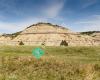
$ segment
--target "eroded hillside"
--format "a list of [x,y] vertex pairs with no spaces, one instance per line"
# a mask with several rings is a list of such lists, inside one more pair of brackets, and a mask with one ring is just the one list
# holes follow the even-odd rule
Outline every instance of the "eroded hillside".
[[36,23],[38,24],[34,24],[28,27],[24,30],[20,32],[15,33],[9,36],[1,36],[0,39],[0,44],[2,41],[2,44],[13,45],[20,45],[18,44],[22,43],[22,45],[31,45],[38,46],[42,45],[47,46],[96,46],[100,45],[100,33],[98,32],[99,33],[95,32],[88,32],[90,33],[86,32],[80,33],[73,32],[67,28],[61,26],[50,24],[52,23]]

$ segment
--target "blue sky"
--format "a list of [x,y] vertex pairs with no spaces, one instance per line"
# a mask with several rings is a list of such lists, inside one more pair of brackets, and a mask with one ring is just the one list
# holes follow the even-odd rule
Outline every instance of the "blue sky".
[[87,31],[100,30],[100,0],[0,0],[0,33],[12,33],[18,31],[20,31],[24,29],[30,25],[31,25],[38,22],[49,22],[51,23],[60,25],[68,28],[72,30],[73,31]]

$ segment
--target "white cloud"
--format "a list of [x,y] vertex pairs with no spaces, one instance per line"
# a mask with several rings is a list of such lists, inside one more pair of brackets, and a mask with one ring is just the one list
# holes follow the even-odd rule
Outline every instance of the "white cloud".
[[[48,18],[53,18],[57,16],[59,14],[63,7],[65,2],[65,0],[46,0],[48,1],[48,4],[45,5],[44,3],[44,8],[41,8],[42,7],[40,4],[41,7],[39,7],[40,9],[38,10],[43,12],[38,13],[36,14],[40,14],[38,15],[42,17],[40,18],[35,18],[34,17],[34,16],[36,17],[34,12],[33,18],[32,15],[29,15],[29,13],[27,10],[24,10],[24,5],[23,8],[19,9],[16,9],[15,3],[16,5],[16,0],[9,1],[5,0],[1,0],[0,2],[0,6],[4,8],[2,11],[2,13],[0,15],[0,34],[1,32],[6,33],[12,33],[18,31],[20,31],[29,26],[35,23],[40,22],[47,22]],[[31,17],[31,18],[28,18],[25,19],[21,21],[15,22],[14,20],[13,23],[11,22],[3,22],[3,19],[6,21],[8,20],[9,21],[7,16],[5,16],[5,13],[8,12],[11,11],[9,12],[15,15],[15,18],[14,19],[21,16],[23,17],[24,15],[24,18],[27,13],[28,16],[25,17]],[[33,9],[33,11],[34,11],[33,7],[31,10]],[[51,2],[50,4],[49,1]],[[28,13],[25,12],[27,11]],[[11,19],[10,17],[9,19]],[[31,14],[31,12],[30,13]]]
[[50,4],[46,6],[45,7],[42,11],[44,15],[45,13],[45,17],[46,16],[49,18],[53,18],[57,16],[60,12],[64,6],[65,0],[50,0],[53,1],[58,1],[52,4]]
[[4,22],[0,21],[0,33],[12,33],[23,30],[27,27],[33,24],[40,22],[47,22],[47,19],[37,18],[29,18],[22,21],[13,23],[8,22]]
[[82,8],[86,8],[90,6],[95,4],[97,1],[98,0],[84,0],[85,2],[85,3],[82,7]]
[[91,17],[87,19],[81,20],[75,23],[79,26],[82,27],[82,31],[100,31],[100,15],[95,15],[91,16]]
[[18,26],[17,28],[16,25],[12,23],[2,22],[0,22],[0,32],[6,33],[4,32],[6,31],[7,32],[11,31],[12,32],[16,30],[18,30]]

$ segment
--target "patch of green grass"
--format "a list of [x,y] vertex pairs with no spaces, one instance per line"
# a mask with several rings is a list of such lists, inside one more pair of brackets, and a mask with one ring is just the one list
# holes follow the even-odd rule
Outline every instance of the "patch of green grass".
[[[100,47],[46,47],[36,46],[42,48],[47,54],[54,55],[78,55],[91,56],[89,55],[99,56],[100,54]],[[10,53],[11,54],[15,53],[16,55],[21,54],[29,54],[30,55],[31,54],[33,49],[37,47],[31,46],[0,46],[0,55],[4,55]]]

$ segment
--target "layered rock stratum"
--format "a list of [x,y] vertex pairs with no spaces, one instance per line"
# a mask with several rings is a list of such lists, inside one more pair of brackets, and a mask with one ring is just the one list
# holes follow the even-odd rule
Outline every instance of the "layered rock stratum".
[[41,46],[41,45],[46,46],[99,46],[100,44],[100,35],[99,31],[98,33],[95,32],[90,35],[89,35],[85,33],[81,33],[73,32],[67,28],[61,26],[50,24],[52,23],[36,23],[38,24],[34,24],[28,27],[24,30],[22,31],[11,35],[11,33],[8,37],[7,34],[5,37],[4,35],[0,37],[0,44],[5,45],[26,45]]

